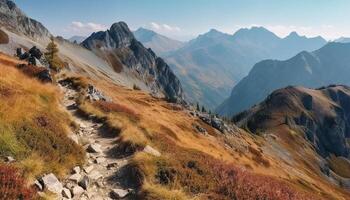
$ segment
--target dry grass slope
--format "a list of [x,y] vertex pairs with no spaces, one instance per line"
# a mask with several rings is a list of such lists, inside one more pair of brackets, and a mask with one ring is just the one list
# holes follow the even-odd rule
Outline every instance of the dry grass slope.
[[59,102],[59,91],[54,86],[47,84],[43,84],[36,80],[27,76],[15,68],[18,61],[0,54],[0,152],[0,156],[13,156],[17,160],[16,165],[23,171],[26,178],[31,180],[36,177],[46,172],[53,172],[58,175],[61,176],[74,166],[82,163],[84,156],[82,148],[77,145],[71,140],[66,135],[70,128],[70,121],[69,116],[60,109]]

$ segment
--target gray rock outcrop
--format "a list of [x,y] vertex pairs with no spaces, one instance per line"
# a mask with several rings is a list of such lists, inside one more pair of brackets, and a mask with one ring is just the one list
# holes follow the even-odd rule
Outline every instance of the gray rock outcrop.
[[0,25],[8,29],[17,33],[23,34],[36,40],[48,39],[51,35],[47,29],[39,22],[33,19],[26,16],[17,6],[13,1],[9,0],[0,0]]
[[156,56],[154,52],[150,49],[146,49],[139,41],[137,41],[125,22],[120,22],[112,25],[110,30],[94,33],[84,41],[82,43],[83,46],[93,51],[98,55],[106,59],[117,73],[122,71],[143,81],[148,88],[155,94],[162,94],[168,100],[174,102],[183,102],[183,91],[180,82],[170,68],[164,61],[164,60]]

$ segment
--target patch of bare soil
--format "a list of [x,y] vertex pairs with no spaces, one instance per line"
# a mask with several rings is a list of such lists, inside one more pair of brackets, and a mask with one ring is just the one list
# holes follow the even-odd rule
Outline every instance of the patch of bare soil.
[[7,34],[2,30],[0,28],[0,44],[8,44],[9,42],[9,38]]

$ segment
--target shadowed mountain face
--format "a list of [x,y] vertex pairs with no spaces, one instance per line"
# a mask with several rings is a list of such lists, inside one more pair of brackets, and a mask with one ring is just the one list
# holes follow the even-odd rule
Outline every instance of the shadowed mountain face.
[[142,43],[145,47],[150,48],[158,55],[162,55],[171,51],[172,51],[176,50],[180,48],[184,45],[184,43],[167,37],[159,34],[151,30],[150,30],[143,28],[138,28],[134,33],[135,38]]
[[[261,103],[254,107],[235,116],[233,119],[236,124],[247,129],[253,133],[258,134],[263,134],[274,133],[277,137],[286,138],[293,135],[300,135],[312,145],[320,156],[327,159],[331,167],[333,166],[338,175],[344,175],[349,179],[350,169],[350,136],[349,132],[350,124],[350,88],[346,86],[336,85],[315,89],[309,89],[301,87],[289,87],[275,91],[271,94]],[[340,169],[334,166],[339,159],[343,160],[346,167],[341,171],[336,171]],[[290,144],[295,143],[297,140],[288,139]]]
[[350,85],[350,80],[347,75],[350,73],[350,44],[342,43],[329,43],[320,49],[311,53],[304,51],[290,59],[285,61],[271,60],[266,60],[256,64],[248,75],[237,84],[233,89],[231,95],[223,104],[218,107],[217,112],[222,115],[231,116],[244,110],[263,100],[268,94],[277,89],[291,85],[299,85],[313,88],[331,84],[343,84]]
[[284,38],[280,38],[273,33],[261,27],[254,27],[250,29],[240,29],[233,35],[225,34],[213,29],[206,33],[187,43],[184,47],[165,56],[165,59],[175,72],[183,84],[186,97],[193,102],[199,102],[212,109],[219,105],[229,96],[233,86],[245,76],[247,75],[251,68],[255,63],[264,59],[274,58],[275,59],[286,59],[303,50],[307,50],[311,51],[319,48],[327,42],[320,37],[314,38],[308,38],[292,33],[288,36]]
[[179,81],[167,64],[150,49],[146,49],[139,41],[137,41],[125,22],[120,22],[112,25],[109,30],[95,33],[82,42],[83,46],[91,50],[108,61],[115,71],[119,73],[124,72],[129,75],[141,79],[154,94],[158,95],[163,94],[169,101],[182,101],[183,97],[182,87]]
[[48,30],[39,22],[26,16],[16,5],[15,3],[9,0],[0,0],[0,23],[1,27],[4,27],[9,30],[18,33],[23,34],[27,36],[37,40],[40,39],[44,39],[50,37],[50,34]]

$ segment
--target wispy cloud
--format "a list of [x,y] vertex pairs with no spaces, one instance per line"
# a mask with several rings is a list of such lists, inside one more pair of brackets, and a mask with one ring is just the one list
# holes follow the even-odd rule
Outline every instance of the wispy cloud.
[[92,33],[93,32],[102,31],[107,29],[108,27],[105,25],[91,22],[85,23],[78,21],[72,21],[67,30],[73,34],[80,35],[88,35]]
[[150,28],[155,31],[161,32],[165,33],[163,32],[180,32],[181,30],[180,28],[176,26],[172,26],[167,24],[162,24],[154,22],[152,22],[151,21],[149,29]]

